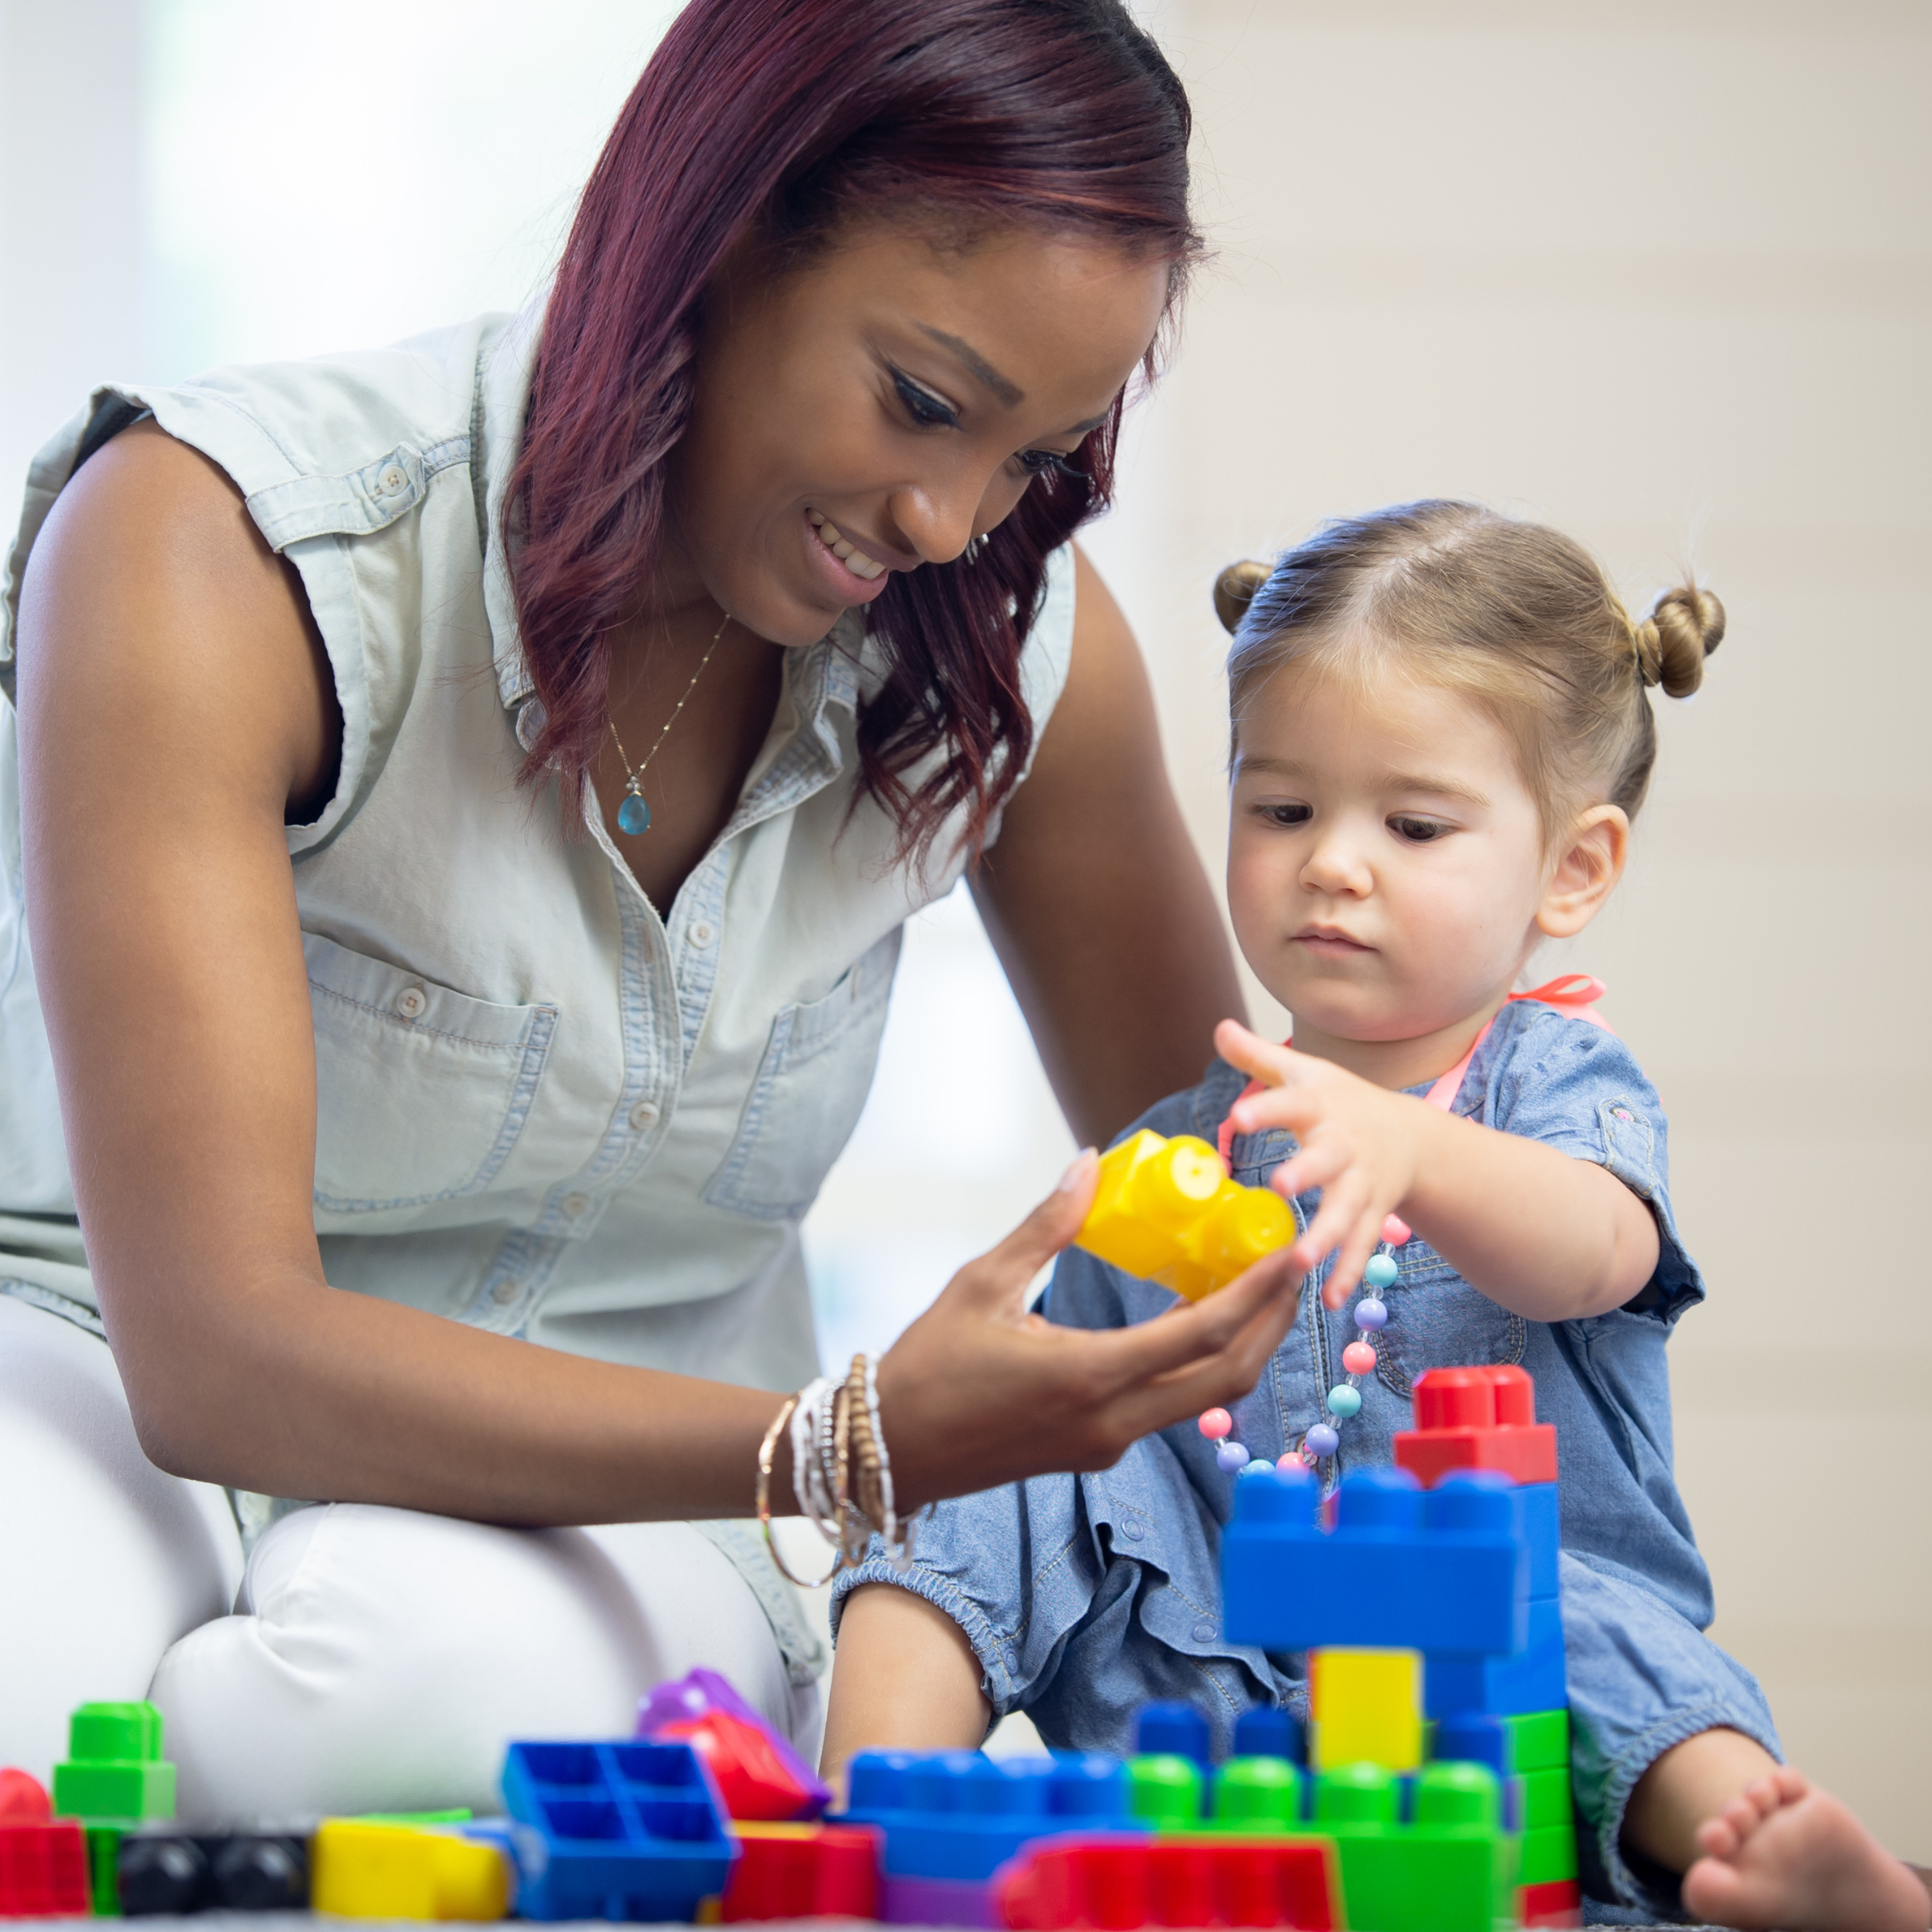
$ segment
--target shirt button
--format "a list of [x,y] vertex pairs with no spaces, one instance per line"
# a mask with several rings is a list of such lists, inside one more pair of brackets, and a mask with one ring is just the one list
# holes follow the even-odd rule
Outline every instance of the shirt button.
[[589,1196],[581,1192],[573,1192],[564,1197],[561,1204],[564,1213],[571,1218],[580,1218],[588,1211],[592,1204]]
[[692,945],[701,948],[708,947],[714,936],[714,929],[708,923],[699,922],[690,926],[688,936]]
[[507,1305],[515,1300],[522,1292],[522,1284],[515,1279],[500,1281],[492,1292],[492,1297],[498,1305]]
[[629,1122],[634,1129],[641,1133],[654,1125],[658,1119],[660,1110],[656,1104],[647,1100],[640,1100],[632,1107],[628,1115]]
[[1124,1535],[1130,1540],[1137,1542],[1142,1541],[1146,1533],[1142,1522],[1129,1519],[1122,1524]]
[[1210,1622],[1204,1620],[1193,1626],[1192,1636],[1196,1642],[1205,1643],[1212,1641],[1215,1636],[1215,1626]]
[[380,481],[380,490],[385,494],[396,494],[407,488],[407,477],[400,468],[392,464],[383,471]]
[[427,1005],[426,994],[420,986],[412,985],[404,990],[395,1000],[396,1010],[405,1018],[412,1021],[421,1017],[426,1010]]
[[1009,1649],[1004,1653],[1003,1661],[1005,1667],[1009,1674],[1017,1674],[1020,1667],[1020,1662],[1017,1652]]

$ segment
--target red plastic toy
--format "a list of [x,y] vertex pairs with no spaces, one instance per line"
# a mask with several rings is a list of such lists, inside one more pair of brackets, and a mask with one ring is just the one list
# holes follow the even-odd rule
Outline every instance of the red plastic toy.
[[1051,1840],[1023,1852],[995,1874],[994,1897],[1003,1924],[1019,1932],[1065,1932],[1068,1928],[1105,1928],[1105,1932],[1127,1932],[1140,1927],[1293,1927],[1298,1932],[1334,1932],[1342,1923],[1335,1850],[1326,1840],[1097,1836]]
[[831,1800],[831,1792],[781,1735],[766,1722],[721,1674],[698,1667],[682,1679],[658,1686],[639,1707],[638,1736],[686,1742],[702,1757],[731,1819],[754,1822],[803,1821],[817,1817]]
[[1430,1488],[1450,1470],[1479,1468],[1501,1471],[1520,1485],[1555,1482],[1558,1473],[1555,1428],[1535,1422],[1533,1382],[1527,1373],[1514,1365],[1431,1369],[1415,1379],[1413,1401],[1416,1429],[1394,1434],[1394,1461]]
[[77,1821],[25,1822],[0,1819],[0,1918],[86,1917],[91,1907],[83,1832]]
[[0,1823],[45,1823],[51,1819],[50,1799],[44,1787],[27,1772],[14,1768],[0,1769]]
[[1575,1880],[1549,1882],[1520,1888],[1518,1895],[1518,1917],[1522,1928],[1577,1928],[1582,1926],[1580,1884]]
[[777,1825],[753,1823],[737,1829],[743,1854],[734,1865],[721,1903],[724,1922],[824,1917],[868,1919],[876,1918],[884,1833],[867,1826]]

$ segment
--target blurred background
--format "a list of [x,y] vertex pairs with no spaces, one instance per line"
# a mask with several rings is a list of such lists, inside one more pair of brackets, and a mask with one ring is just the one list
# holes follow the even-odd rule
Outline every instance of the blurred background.
[[[1089,545],[1135,621],[1160,696],[1169,763],[1210,874],[1222,867],[1225,729],[1211,575],[1234,555],[1268,554],[1325,515],[1422,494],[1468,495],[1547,519],[1592,544],[1636,599],[1693,565],[1728,604],[1731,632],[1695,707],[1673,706],[1631,878],[1606,918],[1548,967],[1586,966],[1672,1113],[1676,1205],[1713,1293],[1673,1342],[1679,1471],[1719,1585],[1718,1636],[1765,1679],[1793,1757],[1853,1804],[1898,1853],[1932,1861],[1932,1299],[1918,1247],[1932,1053],[1913,974],[1927,942],[1927,613],[1932,12],[1908,0],[1147,0],[1140,10],[1184,74],[1198,113],[1201,213],[1218,252],[1196,287],[1176,366],[1131,426],[1119,509]],[[11,478],[99,379],[174,380],[219,361],[283,357],[385,341],[539,291],[583,176],[671,7],[625,0],[0,0],[0,474]],[[1050,1185],[1072,1148],[967,899],[929,911],[910,934],[873,1101],[807,1229],[826,1357],[882,1345]],[[1279,1035],[1286,1021],[1256,992],[1255,1022]]]

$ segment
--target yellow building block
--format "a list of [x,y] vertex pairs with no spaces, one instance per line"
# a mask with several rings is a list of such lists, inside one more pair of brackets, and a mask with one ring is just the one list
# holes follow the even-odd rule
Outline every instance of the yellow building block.
[[1269,1189],[1241,1187],[1230,1179],[1218,1153],[1203,1140],[1187,1135],[1168,1139],[1144,1129],[1100,1157],[1096,1199],[1076,1239],[1079,1246],[1126,1272],[1154,1281],[1193,1301],[1225,1286],[1253,1263],[1293,1240],[1294,1225],[1289,1206]]
[[493,1920],[505,1917],[513,1889],[507,1861],[498,1849],[447,1833],[349,1820],[325,1820],[310,1844],[312,1903],[315,1912],[356,1918],[452,1920]]
[[1397,1773],[1417,1770],[1423,1760],[1422,1658],[1419,1653],[1404,1650],[1326,1648],[1309,1652],[1311,1761],[1319,1772],[1367,1760]]

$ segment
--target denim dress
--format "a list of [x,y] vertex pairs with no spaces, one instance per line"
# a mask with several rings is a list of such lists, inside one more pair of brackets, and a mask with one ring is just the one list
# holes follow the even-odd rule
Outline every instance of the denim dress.
[[[1652,1206],[1662,1240],[1656,1273],[1632,1304],[1605,1315],[1554,1323],[1528,1321],[1483,1296],[1420,1237],[1405,1244],[1360,1414],[1346,1423],[1327,1475],[1392,1463],[1392,1434],[1410,1426],[1413,1380],[1431,1366],[1519,1362],[1535,1378],[1538,1417],[1557,1429],[1563,1540],[1561,1580],[1582,1879],[1600,1923],[1674,1909],[1675,1879],[1631,1865],[1617,1840],[1635,1781],[1667,1747],[1713,1726],[1731,1726],[1779,1752],[1770,1713],[1754,1678],[1701,1634],[1714,1615],[1711,1582],[1674,1482],[1665,1343],[1677,1319],[1704,1296],[1702,1279],[1677,1236],[1666,1184],[1666,1124],[1656,1094],[1626,1047],[1607,1031],[1531,1001],[1505,1008],[1471,1064],[1453,1111],[1605,1167]],[[1128,1750],[1136,1709],[1149,1699],[1184,1698],[1208,1713],[1222,1751],[1242,1710],[1266,1703],[1306,1711],[1300,1659],[1230,1643],[1222,1636],[1217,1550],[1235,1482],[1190,1421],[1143,1438],[1101,1474],[1046,1476],[943,1503],[919,1532],[916,1562],[901,1575],[875,1545],[865,1565],[839,1577],[834,1611],[864,1582],[895,1582],[924,1597],[958,1622],[977,1652],[995,1717],[1024,1709],[1052,1747]],[[1256,1457],[1278,1458],[1319,1421],[1353,1329],[1352,1307],[1326,1311],[1318,1293],[1327,1263],[1306,1284],[1297,1319],[1251,1393],[1232,1406],[1237,1437]],[[1174,1304],[1169,1293],[1070,1248],[1056,1266],[1043,1310],[1060,1323],[1100,1329],[1147,1321]],[[1134,1125],[1213,1141],[1246,1076],[1217,1061],[1197,1087],[1160,1102]],[[1295,1148],[1289,1133],[1236,1136],[1230,1154],[1235,1179],[1259,1185]],[[1293,1204],[1304,1229],[1320,1200],[1313,1191]]]

